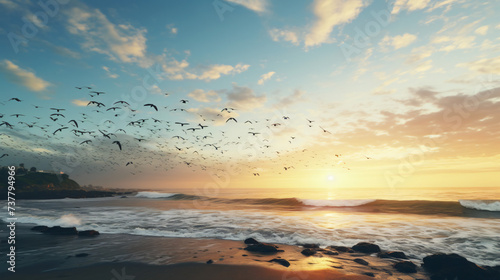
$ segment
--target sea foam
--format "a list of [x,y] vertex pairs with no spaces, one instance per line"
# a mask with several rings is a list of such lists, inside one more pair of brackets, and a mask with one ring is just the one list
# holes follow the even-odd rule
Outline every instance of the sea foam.
[[490,200],[459,200],[459,203],[464,207],[477,210],[490,211],[495,212],[500,211],[500,201]]
[[166,193],[152,192],[145,191],[141,192],[138,192],[136,196],[134,197],[147,198],[167,198],[176,195],[176,193]]

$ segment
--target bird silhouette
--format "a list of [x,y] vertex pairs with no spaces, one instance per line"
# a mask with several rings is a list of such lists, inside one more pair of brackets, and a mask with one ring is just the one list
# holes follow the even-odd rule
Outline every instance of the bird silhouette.
[[118,141],[114,141],[111,143],[116,144],[117,144],[120,150],[122,150],[122,146],[120,142]]

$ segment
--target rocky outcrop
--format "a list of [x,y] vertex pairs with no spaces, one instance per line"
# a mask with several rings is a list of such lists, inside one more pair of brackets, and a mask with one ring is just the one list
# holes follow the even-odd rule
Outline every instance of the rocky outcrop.
[[417,271],[417,267],[413,262],[409,261],[399,261],[393,265],[396,270],[403,273],[416,273]]
[[396,251],[390,251],[386,252],[380,252],[377,256],[380,258],[394,258],[403,259],[407,259],[407,257],[404,252]]
[[360,242],[352,247],[353,250],[359,252],[370,254],[373,253],[377,253],[381,251],[379,246],[375,244],[366,242]]
[[500,279],[500,270],[495,267],[481,267],[461,256],[457,254],[451,254],[438,253],[423,258],[423,268],[430,273],[432,280],[454,279],[459,280],[475,280],[479,279],[486,280],[496,280]]

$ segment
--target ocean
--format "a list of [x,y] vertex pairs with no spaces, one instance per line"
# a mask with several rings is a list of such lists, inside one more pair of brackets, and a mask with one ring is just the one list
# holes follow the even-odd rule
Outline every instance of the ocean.
[[[126,197],[91,198],[87,199],[23,200],[17,201],[16,215],[18,223],[54,226],[76,226],[79,230],[94,229],[104,234],[206,239],[242,240],[251,237],[263,242],[290,244],[318,243],[322,246],[337,245],[350,246],[363,241],[374,242],[384,250],[404,251],[411,259],[421,261],[424,256],[437,252],[457,253],[480,265],[500,265],[500,193],[498,188],[464,189],[421,189],[389,190],[361,189],[354,190],[340,189],[256,189],[173,189],[166,191],[142,191]],[[0,212],[0,217],[5,223],[7,216],[6,203]]]

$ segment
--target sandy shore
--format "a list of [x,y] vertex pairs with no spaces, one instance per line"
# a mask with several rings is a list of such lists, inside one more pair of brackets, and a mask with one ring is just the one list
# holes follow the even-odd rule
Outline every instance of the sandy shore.
[[[90,238],[80,238],[73,236],[52,236],[28,230],[30,226],[26,225],[18,230],[16,273],[7,272],[4,263],[0,275],[1,279],[114,279],[118,280],[163,279],[275,279],[283,280],[322,279],[380,279],[393,280],[430,279],[419,266],[417,273],[402,273],[395,270],[393,264],[401,260],[395,259],[383,259],[376,256],[357,252],[340,252],[336,255],[329,255],[327,251],[319,251],[311,256],[306,256],[301,253],[304,247],[277,244],[280,253],[257,253],[244,250],[247,245],[242,241],[236,241],[209,239],[171,238],[105,234]],[[273,259],[283,259],[288,261],[290,265],[286,267],[279,263],[269,261]]]

